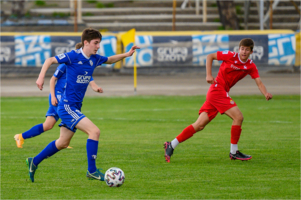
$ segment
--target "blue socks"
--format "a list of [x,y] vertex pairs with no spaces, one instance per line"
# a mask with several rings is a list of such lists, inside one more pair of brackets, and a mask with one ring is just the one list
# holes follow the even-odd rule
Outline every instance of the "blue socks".
[[95,172],[97,168],[96,167],[96,160],[98,148],[98,141],[92,140],[93,139],[88,139],[86,145],[87,154],[88,162],[88,170],[90,173],[94,173]]
[[[88,139],[86,145],[87,154],[88,162],[88,170],[90,173],[94,173],[96,170],[96,162],[98,147],[98,141],[92,140],[93,139]],[[34,165],[37,166],[45,159],[52,156],[53,155],[59,151],[56,146],[55,143],[56,140],[54,140],[45,147],[38,155],[34,157],[33,162]]]
[[59,151],[56,146],[55,143],[56,140],[53,141],[46,146],[38,155],[34,157],[33,162],[34,165],[36,166],[45,159],[52,156],[53,155]]
[[44,132],[43,125],[44,124],[40,124],[33,126],[31,129],[23,133],[22,132],[22,137],[25,139],[37,136]]

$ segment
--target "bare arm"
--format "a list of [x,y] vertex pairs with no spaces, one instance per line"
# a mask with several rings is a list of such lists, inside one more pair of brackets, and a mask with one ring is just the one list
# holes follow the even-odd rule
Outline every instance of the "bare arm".
[[260,78],[256,78],[254,79],[259,89],[264,96],[265,96],[266,100],[268,100],[272,99],[272,94],[268,93],[268,92],[265,86],[262,82]]
[[102,88],[97,85],[94,80],[92,82],[91,80],[89,84],[90,86],[93,90],[94,91],[99,93],[103,93],[103,92]]
[[42,67],[41,71],[38,78],[36,82],[38,88],[41,90],[43,89],[43,87],[45,75],[47,71],[51,65],[52,64],[58,63],[55,57],[49,57],[51,58],[47,58],[44,63]]
[[57,79],[55,76],[51,76],[53,77],[50,79],[50,87],[51,99],[51,103],[53,106],[57,106],[58,102],[56,97],[55,94],[55,86]]
[[217,60],[217,53],[213,53],[208,55],[207,54],[206,63],[206,79],[207,83],[214,84],[215,80],[213,76],[212,75],[212,64],[213,60]]
[[120,54],[108,57],[108,60],[104,63],[108,64],[112,64],[117,62],[127,57],[132,56],[135,51],[135,49],[140,49],[140,47],[134,46],[126,53]]

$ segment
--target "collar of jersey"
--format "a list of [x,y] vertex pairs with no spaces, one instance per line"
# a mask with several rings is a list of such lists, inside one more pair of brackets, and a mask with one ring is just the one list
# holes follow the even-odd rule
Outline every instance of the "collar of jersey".
[[246,62],[243,62],[240,58],[239,54],[238,52],[238,57],[240,62],[244,64],[248,62],[249,59],[248,58]]
[[80,50],[83,56],[87,59],[91,58],[89,57],[87,57],[84,53],[81,47]]

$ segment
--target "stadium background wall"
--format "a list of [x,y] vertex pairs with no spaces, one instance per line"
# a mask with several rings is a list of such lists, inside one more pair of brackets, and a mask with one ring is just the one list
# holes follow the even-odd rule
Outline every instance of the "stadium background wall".
[[[197,31],[161,32],[136,32],[135,43],[142,48],[137,51],[136,59],[138,68],[143,68],[190,67],[205,67],[206,60],[206,56],[211,53],[218,51],[230,50],[238,52],[238,42],[243,38],[252,38],[255,42],[255,47],[251,58],[259,67],[263,66],[271,68],[285,68],[289,66],[300,66],[300,33],[295,33],[290,30],[266,30],[262,31],[258,30],[251,31],[209,31],[205,32]],[[1,58],[2,72],[11,71],[17,72],[20,71],[36,74],[40,69],[45,59],[74,49],[75,44],[81,40],[81,33],[46,33],[32,33],[24,32],[18,33],[9,32],[5,33],[1,33]],[[98,54],[105,56],[109,56],[121,53],[123,48],[121,41],[121,35],[125,32],[117,33],[102,33],[103,37]],[[101,65],[99,68],[106,72],[113,70],[124,68],[132,68],[134,63],[133,57],[130,57],[121,62],[111,65]],[[213,65],[218,66],[220,62],[216,61]],[[20,69],[25,67],[32,70]],[[129,49],[130,45],[124,48]]]

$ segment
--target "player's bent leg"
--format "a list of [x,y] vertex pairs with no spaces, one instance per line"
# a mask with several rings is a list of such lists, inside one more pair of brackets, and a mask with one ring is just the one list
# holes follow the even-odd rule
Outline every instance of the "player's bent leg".
[[57,121],[55,118],[56,117],[51,116],[47,116],[45,122],[44,121],[43,126],[44,132],[52,129]]
[[229,109],[226,111],[225,112],[226,115],[230,117],[233,121],[232,125],[240,125],[241,127],[244,117],[243,119],[243,115],[242,113],[238,107],[239,106],[234,106],[236,107],[233,107]]
[[104,174],[99,171],[101,170],[96,168],[96,161],[98,149],[98,142],[100,134],[100,131],[96,125],[90,120],[86,117],[79,121],[79,122],[76,126],[76,127],[84,132],[89,135],[86,145],[87,155],[88,165],[88,169],[86,175],[89,180],[97,180],[104,181]]
[[87,135],[88,133],[89,139],[91,139],[97,141],[99,140],[100,132],[99,128],[89,119],[86,117],[85,117],[81,120],[80,120],[76,126],[76,128],[86,133]]
[[241,127],[243,120],[243,115],[237,106],[235,106],[226,111],[225,114],[230,117],[233,121],[231,129],[231,140],[230,151],[229,156],[231,160],[242,160],[242,161],[246,160],[250,160],[252,157],[252,156],[241,153],[238,149],[238,145],[237,144],[240,138],[241,133],[242,131]]
[[[22,134],[16,134],[14,137],[16,144],[18,148],[23,148],[24,141],[25,139],[35,137],[48,130],[52,129],[56,122],[56,121],[55,117],[51,116],[47,116],[45,121],[43,124],[39,124],[34,126],[29,130],[25,132]],[[24,133],[24,137],[23,139],[23,135]]]
[[73,137],[75,132],[74,132],[70,130],[65,127],[61,127],[60,130],[60,135],[59,139],[56,140],[55,144],[57,148],[57,149],[62,150],[60,149],[64,149],[68,147],[72,138]]
[[168,142],[168,141],[164,143],[164,147],[165,153],[164,155],[166,162],[170,162],[171,157],[173,154],[175,148],[179,143],[183,142],[191,137],[197,132],[203,130],[206,125],[210,122],[208,115],[206,112],[202,112],[199,116],[195,123],[185,128],[172,142]]
[[196,132],[203,130],[205,127],[210,121],[209,117],[207,112],[201,112],[199,116],[195,123],[192,124],[192,125],[194,128]]

